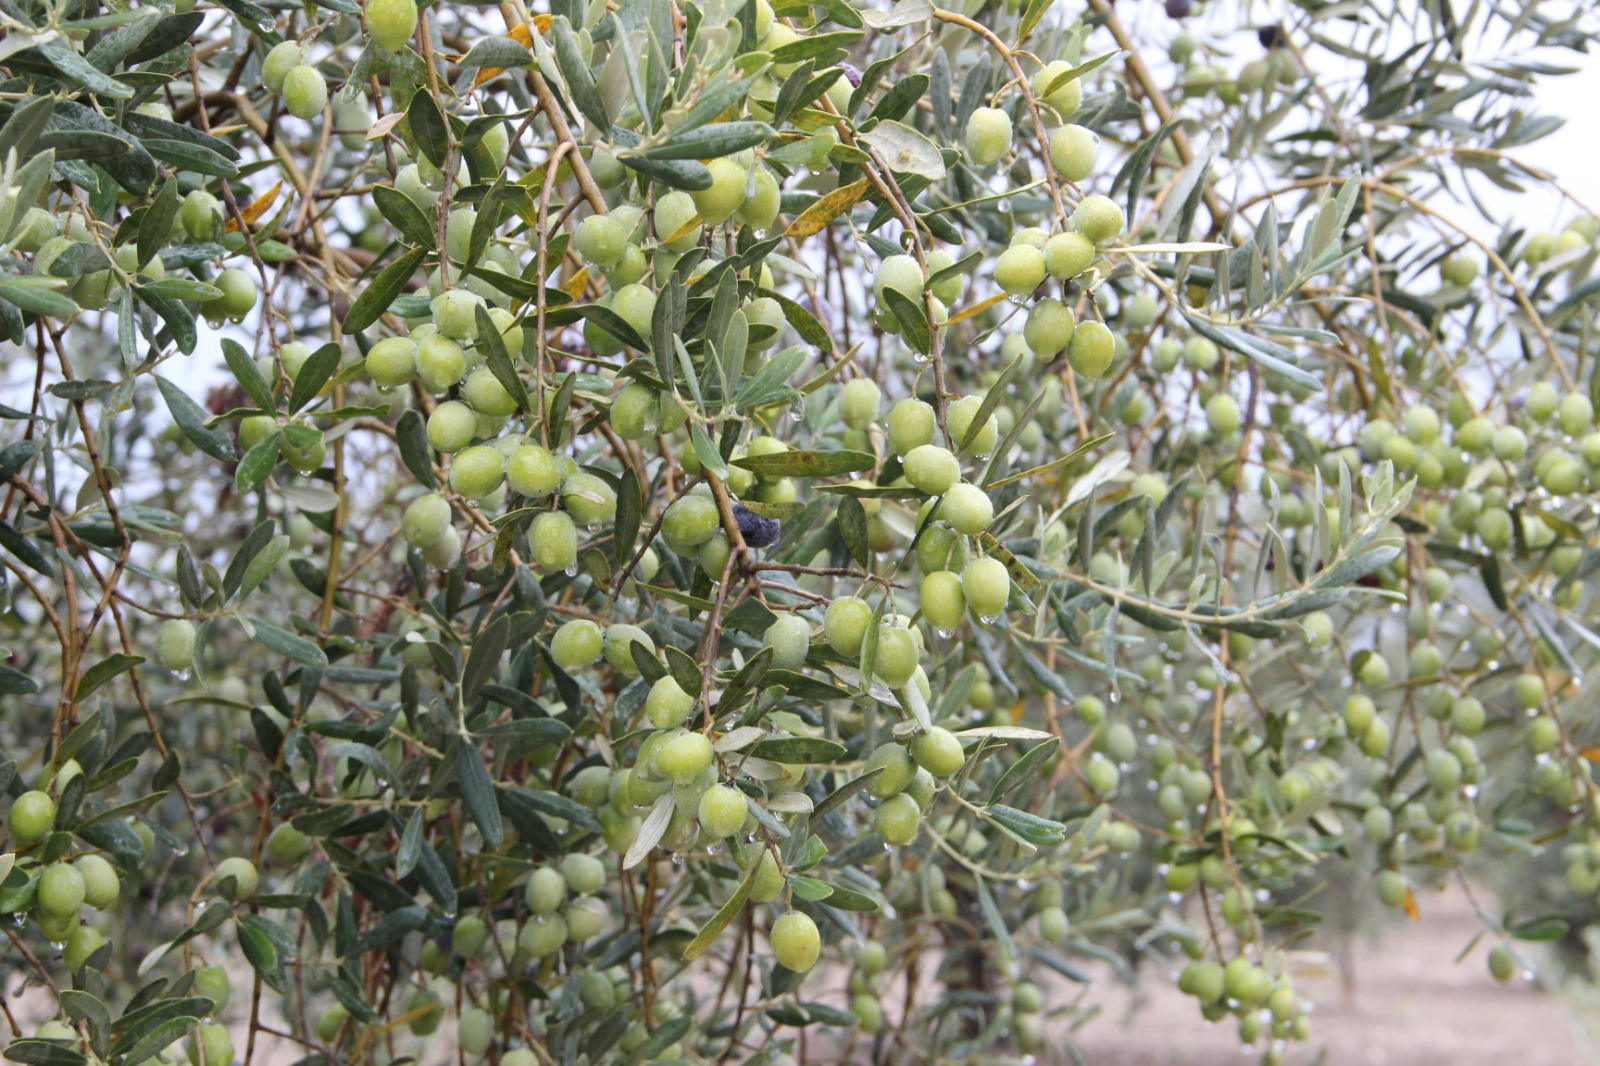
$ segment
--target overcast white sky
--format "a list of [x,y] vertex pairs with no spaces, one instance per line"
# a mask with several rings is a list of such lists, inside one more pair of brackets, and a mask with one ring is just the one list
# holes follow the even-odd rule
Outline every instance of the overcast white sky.
[[[1552,57],[1552,61],[1568,66],[1581,66],[1579,73],[1557,79],[1547,79],[1538,84],[1536,95],[1540,111],[1566,118],[1568,123],[1554,135],[1520,150],[1518,154],[1523,161],[1553,172],[1573,194],[1595,211],[1600,212],[1600,52],[1583,55],[1567,52]],[[1548,215],[1557,208],[1552,200],[1545,210],[1549,217],[1528,219],[1530,224],[1552,226],[1566,221],[1566,215]]]

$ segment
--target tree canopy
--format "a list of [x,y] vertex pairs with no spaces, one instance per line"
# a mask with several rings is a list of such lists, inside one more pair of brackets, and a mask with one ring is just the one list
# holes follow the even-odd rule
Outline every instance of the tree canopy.
[[[1517,153],[1562,126],[1530,101],[1598,31],[1585,4],[1289,3],[1272,22],[1227,3],[672,0],[498,4],[0,1],[0,643],[0,777],[9,810],[0,863],[1,977],[39,992],[10,1022],[8,1059],[37,1066],[138,1065],[187,1037],[195,1066],[431,1060],[507,1063],[1071,1060],[1096,967],[1178,981],[1201,1020],[1227,1020],[1270,1062],[1317,1052],[1294,964],[1344,890],[1418,917],[1446,879],[1487,878],[1506,902],[1470,945],[1503,982],[1531,965],[1521,946],[1593,921],[1600,882],[1596,633],[1595,213]],[[1536,189],[1561,202],[1555,220],[1503,215]]]

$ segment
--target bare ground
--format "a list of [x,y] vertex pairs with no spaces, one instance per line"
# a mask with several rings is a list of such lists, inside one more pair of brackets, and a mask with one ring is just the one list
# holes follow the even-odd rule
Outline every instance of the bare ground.
[[[1458,888],[1424,899],[1422,921],[1389,924],[1380,937],[1355,947],[1347,976],[1328,965],[1294,976],[1298,993],[1315,1004],[1310,1045],[1289,1050],[1289,1063],[1312,1063],[1322,1053],[1327,1066],[1457,1066],[1496,1063],[1518,1066],[1586,1066],[1600,1062],[1593,1037],[1585,1034],[1576,1006],[1520,977],[1510,985],[1497,985],[1486,972],[1483,943],[1458,964],[1455,958],[1481,927],[1470,903]],[[1090,1063],[1117,1066],[1192,1066],[1253,1061],[1242,1055],[1234,1024],[1204,1025],[1194,1002],[1152,972],[1137,990],[1106,984],[1096,994],[1106,1011],[1079,1032],[1078,1044]]]

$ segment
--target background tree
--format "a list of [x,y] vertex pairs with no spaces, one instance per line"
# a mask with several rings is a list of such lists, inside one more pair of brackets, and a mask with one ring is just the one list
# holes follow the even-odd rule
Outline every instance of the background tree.
[[[1591,583],[1600,443],[1593,421],[1596,216],[1515,153],[1560,125],[1526,110],[1532,84],[1593,36],[1583,4],[1290,6],[1276,23],[1219,1],[1193,31],[1146,5],[666,1],[419,9],[409,0],[123,5],[0,3],[0,332],[4,337],[0,782],[11,797],[0,877],[5,986],[43,990],[7,1016],[14,1062],[135,1066],[184,1038],[199,1066],[288,1054],[309,1063],[455,1055],[463,1062],[970,1060],[1019,1053],[1071,1057],[1070,1028],[1094,999],[1056,993],[1090,958],[1182,964],[1181,988],[1274,1062],[1314,1037],[1287,958],[1347,885],[1416,916],[1419,888],[1482,870],[1520,909],[1483,915],[1487,967],[1504,981],[1526,966],[1515,942],[1561,937],[1600,891]],[[1557,190],[1565,229],[1533,231],[1482,206],[1486,188]],[[1567,889],[1502,873],[1558,853]]]

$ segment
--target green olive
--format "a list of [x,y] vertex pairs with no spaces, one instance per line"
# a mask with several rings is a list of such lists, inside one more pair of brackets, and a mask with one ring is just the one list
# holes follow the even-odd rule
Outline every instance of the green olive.
[[969,116],[966,128],[965,143],[969,160],[977,166],[986,167],[998,162],[1011,148],[1013,132],[1010,115],[1001,109],[989,107],[978,107]]
[[775,958],[779,964],[790,970],[803,973],[810,970],[816,963],[820,955],[821,945],[820,934],[814,921],[802,912],[791,911],[782,915],[774,922],[769,934],[769,938]]
[[327,82],[319,71],[310,65],[302,64],[289,71],[283,82],[283,95],[286,107],[290,113],[301,119],[309,120],[321,114],[327,104],[328,92]]
[[418,21],[418,10],[415,0],[368,0],[366,7],[369,30],[375,43],[385,51],[393,52],[402,49],[415,32]]

